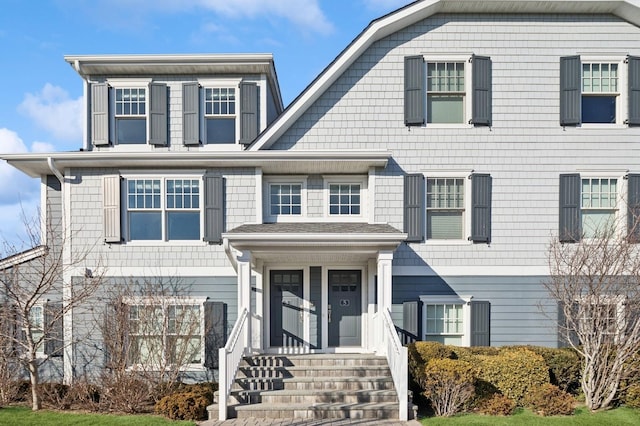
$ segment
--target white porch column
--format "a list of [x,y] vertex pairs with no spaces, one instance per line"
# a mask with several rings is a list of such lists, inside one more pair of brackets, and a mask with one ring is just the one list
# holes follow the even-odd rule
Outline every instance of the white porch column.
[[393,251],[379,251],[377,259],[377,283],[378,303],[378,307],[377,311],[380,312],[386,309],[390,311],[392,304],[392,269]]
[[247,340],[244,344],[248,351],[251,352],[252,344],[252,339],[251,324],[252,320],[251,303],[251,253],[247,251],[240,254],[237,258],[238,288],[238,315],[245,309],[247,309],[249,315],[247,323]]

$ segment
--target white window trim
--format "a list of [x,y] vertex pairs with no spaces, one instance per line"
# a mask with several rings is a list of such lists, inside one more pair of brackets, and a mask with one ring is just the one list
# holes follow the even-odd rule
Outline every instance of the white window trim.
[[[472,112],[472,97],[473,93],[472,86],[472,70],[473,66],[471,60],[474,54],[446,54],[424,55],[425,79],[424,83],[425,87],[424,106],[425,115],[424,119],[425,123],[424,127],[437,129],[440,128],[474,128],[473,124],[470,123]],[[427,120],[428,111],[427,104],[428,93],[427,88],[427,67],[429,62],[465,62],[465,68],[464,74],[465,82],[465,91],[464,114],[464,118],[462,123],[429,123]]]
[[[471,201],[472,181],[470,178],[474,171],[465,170],[467,171],[446,171],[424,172],[424,208],[423,217],[425,234],[424,237],[424,243],[430,245],[471,245],[474,243],[469,240],[471,233],[471,221],[472,223],[471,212],[472,206]],[[464,179],[464,189],[465,193],[463,219],[463,235],[462,239],[427,239],[427,209],[426,202],[427,178],[460,178]]]
[[[598,172],[596,171],[585,171],[580,173],[580,212],[581,228],[584,232],[582,221],[582,179],[617,179],[617,187],[616,206],[611,210],[615,210],[614,216],[615,232],[617,238],[623,238],[626,236],[627,218],[626,200],[625,196],[627,193],[627,181],[624,177],[626,173],[607,171]],[[588,240],[594,238],[585,237],[584,239]]]
[[629,126],[626,123],[628,116],[629,101],[628,100],[628,71],[627,54],[617,54],[613,55],[607,54],[588,54],[584,55],[580,55],[580,60],[581,64],[580,71],[580,89],[582,98],[582,64],[587,63],[618,63],[618,95],[616,101],[616,123],[582,123],[582,116],[580,127],[588,129],[591,128],[609,128],[616,127],[625,128]]
[[[196,80],[202,89],[213,88],[234,88],[236,93],[235,118],[235,131],[236,139],[234,144],[210,144],[203,143],[200,148],[207,150],[213,150],[217,151],[229,149],[229,146],[233,145],[234,149],[239,146],[241,128],[240,123],[240,84],[243,80],[240,78],[230,78],[218,79],[205,78]],[[206,117],[204,113],[205,109],[205,102],[204,97],[200,102],[200,109],[201,113],[199,118],[202,122],[201,126],[206,126]]]
[[[308,220],[307,215],[307,184],[308,176],[295,175],[293,176],[271,176],[263,178],[264,187],[263,194],[264,222],[268,223],[281,222],[303,222]],[[301,185],[301,211],[300,215],[271,215],[271,209],[270,188],[271,184],[284,184]]]
[[[203,171],[194,174],[194,171],[184,172],[176,171],[169,174],[156,171],[146,173],[144,172],[127,172],[123,170],[121,173],[121,220],[124,237],[127,245],[146,246],[168,245],[187,246],[197,246],[205,244],[203,241],[204,233],[204,182]],[[181,179],[198,180],[200,183],[199,200],[200,222],[200,237],[196,240],[168,240],[166,233],[166,188],[165,183],[167,179]],[[162,214],[162,238],[158,240],[133,240],[130,238],[129,227],[128,187],[127,181],[137,179],[157,179],[161,180],[161,197],[159,210]]]
[[[45,346],[47,337],[45,331],[47,324],[45,324],[45,319],[46,315],[45,313],[47,302],[45,301],[35,303],[30,310],[29,315],[31,315],[31,310],[35,308],[40,308],[42,313],[42,328],[36,329],[32,325],[32,338],[34,330],[40,331],[43,335],[43,339],[42,340],[36,349],[36,358],[49,358],[45,353]],[[26,333],[26,329],[22,326],[21,330]]]
[[[616,325],[616,333],[615,338],[616,342],[620,339],[624,338],[624,332],[626,325],[626,309],[625,305],[626,301],[626,296],[622,295],[603,295],[598,297],[590,296],[579,297],[574,301],[580,305],[588,303],[592,304],[607,305],[615,305]],[[598,299],[594,301],[588,301],[591,299]],[[578,319],[580,322],[581,318]]]
[[[348,222],[363,222],[369,217],[368,186],[368,176],[349,176],[325,175],[323,178],[323,204],[324,218],[329,221]],[[350,215],[330,214],[330,185],[334,185],[337,184],[360,184],[360,214],[356,215]]]
[[[114,146],[123,151],[139,151],[143,149],[153,150],[153,146],[149,144],[150,126],[151,126],[149,117],[150,97],[150,84],[154,81],[150,78],[132,79],[111,78],[106,80],[106,82],[112,89],[133,88],[144,88],[146,92],[145,118],[146,122],[146,144],[120,144],[116,142],[114,136]],[[115,134],[116,119],[115,112],[115,98],[109,101],[109,134]]]
[[471,343],[471,301],[474,297],[470,295],[421,295],[419,298],[422,304],[422,340],[426,340],[427,334],[426,320],[427,316],[427,305],[432,305],[455,304],[462,305],[463,317],[463,334],[461,335],[461,347],[470,347]]
[[[180,367],[181,371],[206,371],[205,362],[206,351],[205,344],[205,335],[206,331],[205,327],[204,310],[204,303],[209,299],[206,297],[200,297],[160,296],[156,297],[134,296],[128,296],[123,298],[122,302],[127,306],[138,305],[155,306],[160,305],[163,309],[173,305],[200,305],[200,313],[201,363],[190,363]],[[143,364],[136,364],[126,368],[132,371],[142,368]],[[156,302],[161,301],[161,303]]]

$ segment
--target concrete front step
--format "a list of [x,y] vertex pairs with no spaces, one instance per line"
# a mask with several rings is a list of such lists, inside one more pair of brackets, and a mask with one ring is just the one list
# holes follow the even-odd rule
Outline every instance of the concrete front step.
[[366,390],[350,390],[342,391],[330,390],[326,391],[308,390],[283,390],[263,391],[259,390],[249,391],[233,391],[231,395],[232,401],[241,404],[256,404],[260,403],[280,405],[283,404],[303,404],[326,403],[344,403],[348,404],[363,403],[397,403],[397,395],[395,390]]
[[315,419],[398,419],[398,403],[368,403],[350,404],[338,403],[332,404],[328,403],[308,404],[263,404],[258,404],[229,406],[229,415],[239,419],[252,417],[259,418],[277,419],[292,418]]
[[368,390],[390,390],[394,389],[394,384],[391,376],[349,377],[345,376],[335,377],[324,377],[321,379],[313,376],[309,377],[275,378],[242,378],[236,379],[231,390],[322,390],[359,390],[363,389]]
[[241,366],[238,371],[237,378],[280,378],[303,377],[334,377],[338,376],[359,377],[388,375],[389,371],[388,366],[384,365],[360,366],[348,366],[323,365],[319,366],[292,366],[286,367],[282,366],[278,367],[268,366]]
[[244,359],[241,366],[286,367],[325,366],[387,366],[387,358],[368,354],[325,354],[277,355],[264,354],[250,357]]

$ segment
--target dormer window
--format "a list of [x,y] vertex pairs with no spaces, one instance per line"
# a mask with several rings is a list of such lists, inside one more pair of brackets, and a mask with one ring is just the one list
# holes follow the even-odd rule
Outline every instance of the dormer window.
[[205,140],[205,144],[218,144],[229,143],[231,144],[236,142],[236,89],[232,87],[214,87],[212,88],[204,88],[204,100]]
[[145,144],[147,140],[146,135],[146,88],[115,88],[115,112],[116,144]]

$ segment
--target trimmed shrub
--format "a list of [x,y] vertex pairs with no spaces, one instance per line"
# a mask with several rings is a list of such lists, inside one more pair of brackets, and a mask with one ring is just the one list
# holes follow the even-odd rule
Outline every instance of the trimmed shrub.
[[466,362],[457,360],[433,358],[427,362],[424,373],[424,394],[431,402],[434,412],[438,416],[450,416],[456,414],[463,406],[474,394],[474,379],[472,365]]
[[640,383],[631,383],[626,389],[621,399],[622,403],[629,407],[636,408],[640,408]]
[[88,382],[87,380],[80,380],[74,382],[70,388],[67,397],[71,405],[86,410],[95,411],[99,411],[102,409],[101,402],[101,397],[102,389],[98,386]]
[[550,382],[564,391],[575,395],[580,392],[581,388],[580,378],[581,376],[581,359],[574,349],[570,348],[552,348],[537,346],[513,346],[508,349],[528,349],[542,356],[549,369]]
[[134,372],[125,372],[111,375],[106,374],[103,378],[103,393],[101,396],[101,404],[105,409],[118,411],[128,413],[137,413],[149,411],[153,407],[151,397],[152,385],[145,380],[141,378]]
[[481,400],[477,405],[477,410],[482,414],[496,416],[509,416],[513,414],[516,408],[516,403],[509,398],[501,394],[497,393],[489,397]]
[[450,359],[455,358],[455,355],[451,348],[440,343],[434,342],[421,341],[409,344],[408,347],[408,368],[412,379],[421,386],[424,381],[424,368],[427,362],[432,359]]
[[207,398],[206,396],[200,393],[192,391],[180,392],[172,394],[166,396],[156,403],[155,408],[155,412],[174,420],[204,420],[207,414],[206,407],[212,403],[212,399]]
[[549,375],[547,366],[543,358],[530,350],[525,348],[502,350],[498,356],[479,355],[475,357],[476,362],[478,379],[485,381],[494,386],[504,395],[521,405],[522,400],[526,392],[549,382]]
[[525,395],[523,400],[526,407],[538,414],[543,416],[560,415],[570,415],[574,413],[576,402],[574,397],[554,385],[548,383],[534,389],[534,390]]

